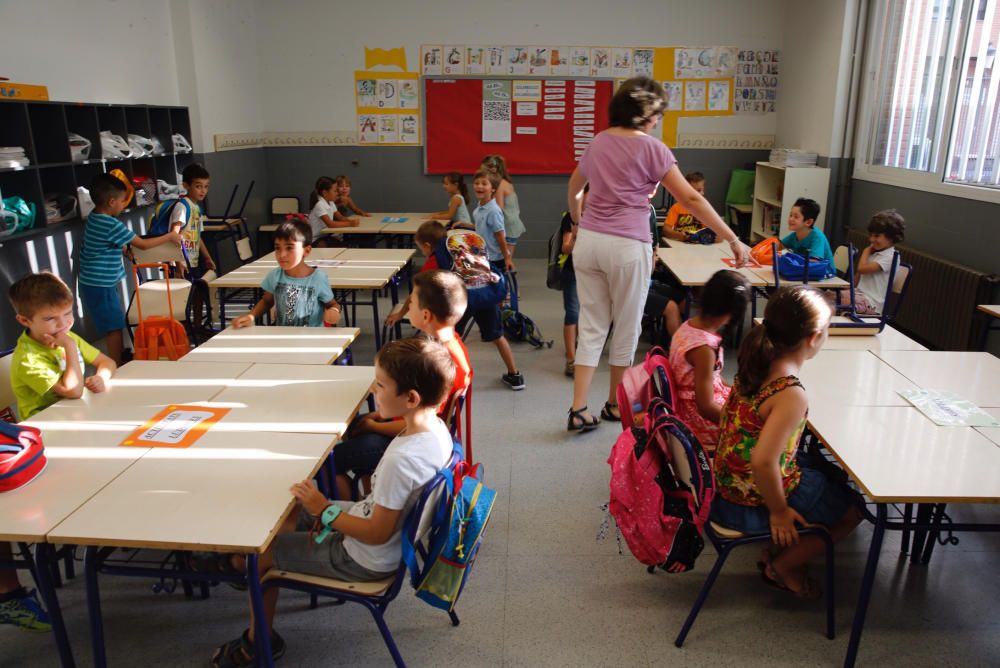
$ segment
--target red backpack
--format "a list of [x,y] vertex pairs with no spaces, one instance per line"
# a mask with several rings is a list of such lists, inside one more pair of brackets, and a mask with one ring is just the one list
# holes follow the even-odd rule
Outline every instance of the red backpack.
[[633,555],[652,570],[655,565],[674,573],[690,570],[705,544],[701,532],[708,517],[714,492],[714,480],[706,453],[697,439],[681,420],[671,414],[665,402],[653,397],[643,420],[643,427],[631,427],[622,432],[614,445],[608,461],[611,470],[609,511]]
[[47,464],[40,432],[37,428],[0,422],[0,492],[10,491],[31,482],[36,476],[40,474]]
[[665,402],[668,408],[672,407],[674,394],[672,384],[668,355],[660,346],[654,346],[647,354],[643,362],[626,370],[622,380],[617,389],[617,401],[623,427],[625,431],[634,426],[641,426],[643,416],[653,398],[660,398]]

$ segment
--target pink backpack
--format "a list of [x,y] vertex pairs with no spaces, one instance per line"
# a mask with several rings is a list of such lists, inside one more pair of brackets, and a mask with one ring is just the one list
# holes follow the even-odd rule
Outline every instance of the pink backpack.
[[668,408],[672,407],[674,394],[669,364],[668,354],[660,346],[654,346],[647,354],[643,362],[626,370],[622,380],[617,389],[617,401],[623,427],[625,430],[642,424],[642,415],[647,409],[653,398],[660,398],[665,402]]
[[696,438],[681,420],[671,414],[664,401],[653,397],[645,414],[643,427],[632,427],[623,431],[614,445],[608,462],[611,467],[610,498],[608,509],[633,555],[652,570],[655,565],[674,573],[690,570],[705,544],[701,532],[708,517],[714,492],[714,480],[706,453]]

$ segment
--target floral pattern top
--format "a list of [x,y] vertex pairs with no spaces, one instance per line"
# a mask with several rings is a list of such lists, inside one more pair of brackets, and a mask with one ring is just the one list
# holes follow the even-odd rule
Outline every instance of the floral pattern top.
[[[755,483],[751,466],[751,456],[764,424],[758,408],[764,401],[778,392],[794,386],[803,386],[796,376],[786,376],[774,380],[761,387],[755,395],[747,397],[738,391],[738,383],[727,399],[721,419],[721,435],[714,462],[717,493],[725,500],[738,505],[749,506],[761,506],[765,503]],[[801,476],[795,456],[806,421],[805,415],[789,438],[779,460],[782,484],[786,497],[797,487]]]

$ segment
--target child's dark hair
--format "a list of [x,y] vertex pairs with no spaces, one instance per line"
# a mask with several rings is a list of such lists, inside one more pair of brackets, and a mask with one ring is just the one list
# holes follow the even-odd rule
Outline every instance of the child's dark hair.
[[426,244],[430,244],[433,248],[447,234],[445,226],[439,222],[434,220],[422,223],[418,228],[415,234],[415,241]]
[[794,207],[798,207],[802,215],[803,221],[816,220],[820,214],[821,209],[819,203],[814,200],[807,198],[798,198],[793,205]]
[[713,317],[730,315],[730,319],[725,328],[727,330],[737,327],[742,323],[748,303],[752,296],[752,287],[746,277],[738,272],[730,270],[720,270],[715,273],[704,286],[699,301],[699,308],[702,315]]
[[499,188],[501,181],[501,176],[495,171],[488,169],[481,169],[475,173],[473,177],[473,182],[481,178],[487,179],[492,185],[494,192]]
[[432,270],[418,273],[413,279],[414,285],[419,288],[417,304],[419,308],[429,310],[438,322],[447,325],[454,325],[463,315],[467,306],[467,292],[463,281],[458,275],[451,271],[439,270]]
[[832,313],[830,306],[819,291],[803,284],[779,288],[770,298],[766,306],[762,325],[754,327],[742,342],[738,355],[738,371],[735,386],[743,396],[752,396],[758,391],[770,371],[771,364],[782,355],[794,350],[808,337],[822,330],[828,323]]
[[659,83],[647,77],[634,77],[623,82],[609,104],[609,126],[633,129],[641,129],[657,114],[662,112],[666,106],[663,88]]
[[512,182],[507,168],[505,158],[499,154],[488,154],[481,160],[481,166],[487,170],[497,173],[502,180],[506,180]]
[[99,173],[92,179],[90,187],[90,195],[96,207],[103,207],[107,205],[111,197],[124,195],[128,192],[125,183],[116,177],[108,173]]
[[16,313],[26,318],[31,318],[38,310],[48,307],[59,307],[73,303],[74,297],[67,285],[58,276],[46,271],[38,273],[26,275],[11,285],[8,291],[8,297]]
[[437,406],[444,400],[454,381],[455,367],[453,359],[447,349],[438,341],[422,337],[411,337],[387,343],[376,355],[375,362],[396,384],[398,394],[404,394],[412,389],[420,395],[422,407]]
[[182,172],[182,183],[192,184],[197,179],[209,179],[210,175],[207,169],[199,163],[192,163],[185,168]]
[[685,174],[685,178],[688,183],[692,184],[701,182],[705,182],[706,178],[702,172],[698,171],[693,171]]
[[893,209],[880,211],[873,215],[868,225],[868,230],[869,234],[884,234],[894,245],[904,240],[904,220],[897,210]]
[[309,224],[297,218],[286,219],[286,220],[279,225],[273,236],[275,241],[281,240],[297,242],[301,242],[305,246],[311,246],[312,242],[312,230]]
[[469,201],[466,183],[465,185],[463,174],[456,172],[450,172],[443,175],[447,180],[457,186],[459,193],[467,205]]
[[314,188],[310,195],[309,204],[310,211],[313,208],[322,196],[321,193],[328,190],[332,187],[336,185],[335,179],[327,176],[320,176],[315,183]]

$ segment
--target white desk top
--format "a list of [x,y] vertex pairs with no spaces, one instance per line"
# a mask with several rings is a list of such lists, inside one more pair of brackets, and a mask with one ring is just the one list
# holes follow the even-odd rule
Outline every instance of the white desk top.
[[[338,247],[325,248],[313,247],[306,259],[307,265],[311,260],[335,259],[346,249]],[[242,268],[253,267],[267,268],[269,270],[278,266],[276,259],[275,252],[274,251],[262,256],[253,262],[242,266]]]
[[342,434],[367,395],[374,379],[374,367],[266,364],[255,364],[233,385],[214,397],[212,404],[233,408],[213,429],[223,430]]
[[132,430],[131,426],[90,425],[85,423],[65,423],[66,430],[46,429],[43,434],[47,466],[40,475],[27,485],[0,495],[0,540],[41,542],[48,532],[144,455],[149,448],[128,448],[115,446]]
[[869,351],[829,350],[824,349],[814,358],[806,362],[801,370],[800,377],[809,397],[810,411],[816,404],[827,404],[835,406],[908,406],[908,402],[899,395],[897,391],[919,389],[916,385]]
[[[818,281],[810,281],[808,285],[818,288],[838,288],[845,289],[850,287],[850,283],[843,279],[836,276]],[[765,280],[767,285],[774,286],[773,266],[763,266],[752,271]],[[781,279],[783,285],[789,284],[789,285],[798,283],[798,281],[793,281],[786,279]]]
[[348,266],[390,266],[398,269],[403,267],[415,253],[415,250],[409,249],[353,248],[341,249],[341,253],[335,259],[346,262]]
[[[406,222],[396,223],[385,223],[381,231],[384,234],[415,234],[418,228],[425,222],[427,222],[428,212],[421,213],[372,213],[371,216],[381,220],[386,217],[397,218],[406,218]],[[437,219],[444,224],[448,224],[448,219]]]
[[[863,335],[834,335],[832,331],[823,346],[823,350],[850,350],[859,351],[868,350],[873,352],[895,350],[914,350],[925,351],[927,348],[888,325],[886,325],[881,333],[873,335],[869,334]],[[759,317],[754,319],[754,324],[759,325],[764,318]]]
[[986,352],[926,351],[884,351],[876,353],[884,361],[923,389],[950,391],[982,407],[1000,407],[1000,359]]
[[280,364],[332,364],[360,334],[359,328],[295,327],[256,326],[239,329],[227,328],[181,358],[178,362],[193,363],[232,361],[251,363]]
[[821,404],[811,401],[809,422],[813,430],[873,500],[883,502],[943,502],[1000,503],[1000,448],[972,428],[939,427],[913,407],[844,406],[831,403]]
[[[981,427],[977,427],[976,430],[988,438],[994,443],[1000,446],[1000,428]],[[984,410],[994,416],[995,418],[1000,419],[1000,408],[996,407],[989,408],[985,408]]]
[[212,430],[189,449],[155,448],[48,533],[50,541],[75,544],[243,552],[263,552],[294,502],[288,488],[295,482],[312,477],[334,442],[329,435],[285,434],[279,440],[268,434],[238,434],[243,447],[233,447],[233,434],[218,433]]
[[996,318],[1000,318],[1000,305],[978,305],[978,309],[983,312],[991,316]]
[[[370,263],[350,261],[336,266],[317,266],[316,269],[326,274],[331,287],[337,289],[371,289],[384,287],[406,260],[397,263],[397,258],[400,253],[413,253],[394,249],[366,249],[371,250],[387,259],[381,262],[373,259]],[[259,288],[265,276],[277,266],[272,254],[236,269],[210,282],[209,286],[213,288]],[[338,260],[345,249],[338,248],[314,249],[306,261],[325,259]]]
[[126,421],[130,424],[141,424],[163,407],[170,404],[187,404],[210,400],[227,386],[233,384],[238,377],[251,367],[249,362],[230,362],[226,363],[208,362],[198,367],[195,374],[190,365],[171,361],[134,361],[121,366],[112,379],[110,390],[96,395],[86,390],[82,399],[63,399],[33,416],[30,422],[36,426],[48,423],[69,421],[110,422]]
[[750,269],[745,268],[735,269],[724,263],[723,258],[732,256],[725,252],[726,244],[699,245],[678,243],[670,248],[657,248],[657,255],[683,285],[691,287],[703,286],[717,271],[729,269],[739,272],[747,278],[753,287],[765,287],[769,282]]
[[[380,216],[377,218],[371,216],[367,217],[360,217],[360,222],[358,226],[347,227],[325,228],[322,231],[323,234],[380,234],[385,224]],[[353,218],[358,217],[352,214],[348,217]]]

